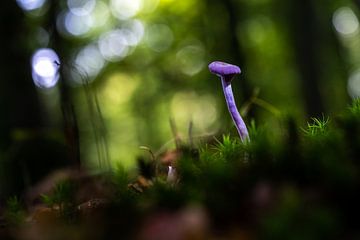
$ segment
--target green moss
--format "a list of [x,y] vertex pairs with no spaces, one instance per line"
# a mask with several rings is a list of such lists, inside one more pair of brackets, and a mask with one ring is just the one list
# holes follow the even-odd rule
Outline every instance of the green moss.
[[24,223],[25,219],[25,209],[23,205],[19,199],[15,196],[9,198],[6,203],[6,208],[4,213],[4,217],[6,222],[9,226],[18,226]]
[[[114,191],[105,215],[107,222],[116,222],[113,230],[120,236],[127,236],[131,239],[137,230],[133,227],[159,212],[177,213],[189,206],[200,206],[205,210],[211,230],[225,232],[235,228],[245,229],[258,239],[340,239],[358,234],[357,224],[352,221],[360,213],[358,189],[360,185],[360,158],[359,131],[360,121],[357,102],[338,117],[332,118],[312,119],[305,129],[296,125],[294,120],[285,121],[282,137],[273,139],[271,129],[255,126],[254,121],[249,128],[252,141],[244,143],[239,139],[225,135],[220,139],[200,145],[197,149],[186,146],[178,146],[173,155],[172,165],[176,171],[177,180],[168,182],[166,167],[161,168],[161,156],[150,155],[146,158],[139,159],[137,171],[132,173],[119,165],[109,176]],[[51,194],[43,196],[43,201],[51,207],[59,206],[63,217],[73,219],[72,211],[76,205],[74,201],[74,193],[78,187],[68,180],[57,184]],[[8,205],[8,218],[13,222],[21,221],[23,214],[16,199],[12,199]]]

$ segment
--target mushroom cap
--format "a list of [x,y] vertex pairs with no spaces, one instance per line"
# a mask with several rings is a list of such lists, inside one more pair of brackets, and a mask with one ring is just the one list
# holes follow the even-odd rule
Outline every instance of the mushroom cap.
[[208,66],[211,73],[221,76],[228,76],[228,75],[232,76],[236,74],[240,74],[241,72],[240,68],[238,66],[231,64],[219,61],[215,61],[211,63]]

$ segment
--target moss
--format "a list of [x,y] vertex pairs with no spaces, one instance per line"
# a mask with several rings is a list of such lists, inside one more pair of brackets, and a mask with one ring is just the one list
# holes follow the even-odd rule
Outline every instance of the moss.
[[[166,167],[161,169],[162,155],[139,159],[137,175],[118,165],[108,176],[113,190],[101,219],[103,223],[100,227],[101,231],[133,239],[138,230],[136,226],[145,224],[147,219],[155,216],[159,213],[175,213],[162,215],[170,219],[189,206],[200,206],[206,214],[209,227],[206,234],[219,234],[224,236],[233,229],[238,229],[258,239],[341,239],[345,237],[357,236],[359,227],[352,219],[356,218],[360,212],[359,202],[360,172],[359,158],[360,118],[359,103],[355,102],[352,106],[336,118],[311,119],[306,127],[298,127],[292,119],[285,121],[282,138],[273,139],[271,129],[259,128],[252,123],[250,129],[251,142],[244,142],[226,135],[212,143],[204,143],[196,149],[186,146],[179,146],[171,156],[171,164],[176,170],[176,181],[169,182],[166,177]],[[65,217],[73,217],[70,210],[78,206],[73,197],[79,186],[66,181],[58,183],[50,195],[44,196],[43,200],[51,206],[60,206]],[[23,215],[18,202],[14,200],[9,201],[8,215],[11,222],[19,222]]]

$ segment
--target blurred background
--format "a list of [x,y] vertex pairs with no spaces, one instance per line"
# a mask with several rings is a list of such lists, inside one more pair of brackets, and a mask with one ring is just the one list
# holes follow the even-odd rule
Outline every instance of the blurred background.
[[169,119],[173,121],[181,138],[187,142],[189,127],[195,139],[219,133],[231,133],[236,137],[236,130],[227,111],[219,79],[209,73],[207,66],[211,61],[220,60],[239,65],[243,73],[233,81],[233,90],[239,107],[249,106],[245,119],[248,124],[252,118],[259,125],[267,125],[274,129],[275,136],[282,125],[279,120],[283,115],[290,115],[304,123],[311,117],[334,114],[344,109],[351,100],[360,96],[360,44],[359,13],[360,1],[336,0],[311,1],[265,0],[180,0],[14,0],[0,2],[1,33],[0,80],[0,176],[2,180],[0,195],[5,196],[36,182],[53,169],[80,164],[93,171],[104,170],[119,163],[132,168],[138,155],[145,154],[138,146],[147,146],[155,152],[164,147],[170,148],[174,146],[172,130]]

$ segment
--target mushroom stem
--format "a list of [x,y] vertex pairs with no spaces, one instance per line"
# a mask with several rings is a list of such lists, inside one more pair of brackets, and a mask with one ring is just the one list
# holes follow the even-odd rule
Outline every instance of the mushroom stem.
[[176,180],[176,169],[174,167],[170,166],[168,168],[167,182],[169,182],[174,183]]
[[249,136],[248,131],[244,121],[243,120],[239,113],[238,109],[237,109],[231,85],[231,82],[226,80],[225,76],[221,76],[222,85],[227,105],[229,111],[240,137],[243,142],[251,140],[249,138]]

